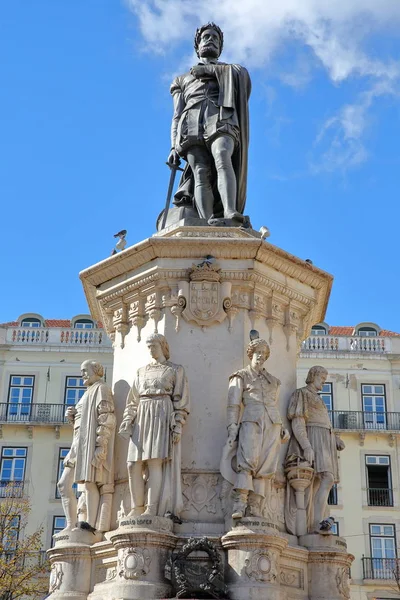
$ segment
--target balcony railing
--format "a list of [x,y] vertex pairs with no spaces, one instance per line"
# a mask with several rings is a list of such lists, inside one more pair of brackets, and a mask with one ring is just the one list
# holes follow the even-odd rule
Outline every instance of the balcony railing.
[[393,506],[393,490],[386,488],[367,488],[368,502],[368,506]]
[[6,343],[35,346],[36,345],[44,345],[49,346],[54,345],[84,347],[102,346],[111,348],[112,344],[104,331],[100,329],[86,330],[72,329],[50,328],[11,327],[7,329],[6,339]]
[[37,423],[60,424],[66,423],[65,414],[67,406],[63,404],[38,404],[40,403],[26,404],[0,403],[0,423],[19,423],[32,424]]
[[399,578],[400,574],[400,562],[398,558],[370,558],[362,557],[363,569],[363,579],[372,579],[393,580]]
[[379,354],[391,352],[391,340],[387,337],[366,337],[346,336],[312,335],[302,343],[301,351],[306,352],[360,352],[377,353]]
[[1,558],[6,562],[12,561],[17,558],[20,568],[26,568],[36,566],[42,567],[46,565],[47,561],[47,552],[44,550],[35,551],[22,553],[14,550],[15,551],[6,551],[0,554]]
[[0,480],[0,498],[22,498],[24,494],[24,485],[25,485],[24,481],[4,481]]
[[357,411],[330,411],[330,415],[331,421],[335,429],[349,430],[376,431],[382,430],[385,431],[400,431],[400,412],[379,412]]

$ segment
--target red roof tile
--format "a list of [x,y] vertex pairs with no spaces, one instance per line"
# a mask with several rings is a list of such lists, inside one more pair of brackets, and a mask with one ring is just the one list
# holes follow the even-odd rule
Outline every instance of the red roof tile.
[[[333,326],[329,328],[329,335],[340,336],[352,336],[354,332],[355,328],[354,326]],[[393,332],[389,330],[381,330],[379,335],[385,337],[395,337],[400,336],[400,334]]]
[[[52,328],[70,328],[72,327],[70,319],[45,319],[45,327]],[[12,322],[0,323],[0,327],[19,327],[19,321],[14,321]],[[103,328],[102,323],[96,322],[98,328]]]

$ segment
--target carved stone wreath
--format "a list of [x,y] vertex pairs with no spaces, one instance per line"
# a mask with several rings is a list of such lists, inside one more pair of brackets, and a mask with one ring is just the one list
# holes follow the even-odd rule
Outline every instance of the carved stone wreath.
[[339,567],[337,571],[336,578],[336,582],[339,593],[347,600],[350,599],[351,594],[350,590],[349,579],[349,571],[348,567]]
[[51,569],[50,578],[49,593],[52,593],[57,590],[61,587],[62,580],[64,575],[61,563],[56,562],[52,564]]
[[248,577],[257,581],[274,583],[278,577],[275,553],[269,550],[257,550],[252,553],[250,558],[245,560],[245,570]]
[[118,575],[127,579],[137,579],[146,575],[150,569],[151,557],[147,548],[124,548],[119,559],[119,568]]
[[[190,538],[188,542],[183,546],[182,550],[173,554],[170,560],[170,568],[173,582],[176,592],[176,598],[215,598],[219,599],[227,597],[227,589],[224,583],[223,570],[219,553],[214,544],[208,538],[204,537],[200,539]],[[191,553],[196,551],[201,551],[206,552],[211,560],[211,567],[195,565],[188,558]]]

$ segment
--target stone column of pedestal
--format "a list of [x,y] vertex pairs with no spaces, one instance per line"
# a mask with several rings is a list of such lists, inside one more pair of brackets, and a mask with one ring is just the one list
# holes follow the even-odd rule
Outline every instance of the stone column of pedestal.
[[282,553],[289,543],[285,537],[265,528],[265,524],[261,519],[242,519],[242,524],[229,531],[221,540],[222,546],[227,552],[228,556],[226,574],[226,582],[229,592],[229,597],[233,600],[266,600],[286,600],[287,596],[285,591],[280,587],[280,561]]
[[69,543],[57,545],[47,551],[51,566],[49,590],[50,595],[47,597],[53,600],[86,600],[90,590],[91,574],[91,553],[89,544]]
[[[176,547],[177,538],[172,532],[172,520],[159,517],[136,517],[122,520],[118,529],[111,532],[107,536],[115,548],[118,558],[117,563],[116,576],[113,581],[112,590],[113,597],[123,600],[137,600],[169,598],[173,595],[170,581],[165,578],[165,567],[172,551]],[[100,598],[95,588],[89,598]]]
[[307,547],[309,551],[308,563],[309,597],[310,600],[349,600],[350,594],[349,576],[351,564],[355,557],[347,552],[347,545],[345,539],[334,535],[308,534],[299,538],[300,544]]

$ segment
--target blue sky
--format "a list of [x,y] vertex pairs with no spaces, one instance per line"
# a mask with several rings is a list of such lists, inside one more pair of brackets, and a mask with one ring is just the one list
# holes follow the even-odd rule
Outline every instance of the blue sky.
[[164,204],[169,174],[165,161],[170,147],[169,134],[172,104],[168,86],[173,76],[186,68],[193,61],[192,40],[195,27],[211,18],[220,24],[225,33],[224,59],[246,64],[252,76],[250,165],[246,211],[256,229],[265,224],[271,229],[270,242],[331,272],[336,277],[326,319],[330,324],[349,325],[368,320],[400,333],[399,279],[400,65],[400,2],[396,0],[282,0],[219,0],[72,0],[67,3],[56,0],[3,0],[0,16],[0,196],[1,200],[0,239],[2,262],[0,322],[12,320],[25,312],[37,312],[48,318],[65,318],[88,311],[77,273],[111,254],[115,232],[126,227],[130,245],[154,233],[155,221]]

